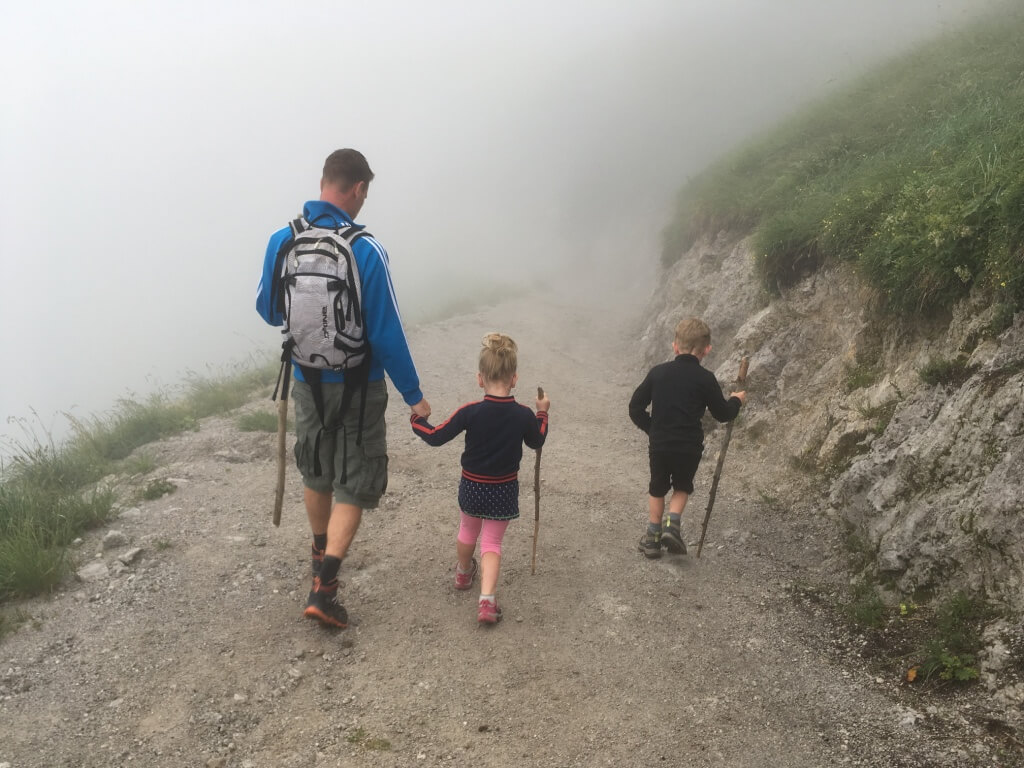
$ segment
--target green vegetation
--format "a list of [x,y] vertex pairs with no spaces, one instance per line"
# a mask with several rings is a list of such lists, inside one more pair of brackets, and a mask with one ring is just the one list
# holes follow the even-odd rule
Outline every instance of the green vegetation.
[[31,621],[31,617],[22,611],[17,610],[11,611],[0,611],[0,641],[6,635],[13,632],[19,626],[27,622]]
[[347,734],[346,739],[349,743],[356,744],[368,750],[377,751],[387,751],[391,750],[391,744],[389,740],[381,738],[372,737],[362,728],[358,727]]
[[883,434],[891,421],[896,409],[898,405],[898,401],[892,400],[873,407],[863,407],[858,409],[858,412],[864,420],[873,422],[871,429],[874,434],[879,435]]
[[918,664],[924,680],[937,678],[942,681],[964,683],[978,678],[977,655],[983,645],[981,635],[983,624],[993,616],[990,608],[982,601],[968,597],[963,593],[957,593],[937,606],[932,623],[933,633],[917,652]]
[[174,492],[178,488],[174,483],[164,479],[157,479],[149,482],[140,493],[140,498],[144,500],[154,500],[163,496]]
[[935,358],[931,360],[918,371],[920,378],[926,383],[932,385],[949,385],[958,386],[966,381],[973,373],[975,368],[968,365],[967,358],[963,355],[950,359]]
[[845,608],[846,613],[850,620],[858,627],[881,629],[885,622],[886,606],[872,585],[865,582],[860,582],[852,590],[851,597]]
[[795,116],[769,134],[715,164],[680,191],[677,214],[664,234],[663,263],[671,264],[702,234],[724,228],[753,230],[757,269],[770,292],[785,287],[829,260],[848,261],[875,288],[887,309],[906,314],[945,309],[976,285],[1006,314],[1024,307],[1024,50],[1018,43],[1024,32],[1024,11],[1012,9],[951,34],[887,64]]
[[863,632],[873,653],[881,656],[882,664],[909,682],[932,687],[968,683],[979,678],[977,655],[983,646],[982,631],[985,624],[995,616],[993,609],[981,598],[974,598],[960,592],[929,605],[919,605],[910,599],[891,608],[882,600],[872,580],[868,578],[859,582],[850,591],[842,610],[846,618],[858,631]]
[[877,381],[881,370],[877,364],[858,364],[847,366],[845,388],[848,393],[862,388],[866,388],[874,385]]
[[[196,429],[200,418],[233,409],[245,403],[255,391],[272,383],[277,371],[277,365],[253,367],[205,380],[191,374],[179,398],[157,393],[144,400],[123,398],[109,415],[84,419],[71,418],[73,435],[60,446],[49,437],[44,441],[26,429],[27,439],[8,446],[12,459],[0,478],[0,601],[47,592],[59,583],[71,564],[66,547],[83,531],[99,525],[111,517],[116,494],[94,484],[109,473],[119,471],[142,475],[154,469],[155,459],[145,454],[128,457],[140,446],[187,429]],[[141,496],[154,499],[175,489],[166,479],[149,482]]]
[[237,426],[241,431],[250,432],[258,431],[265,432],[276,433],[278,428],[278,416],[274,413],[263,411],[257,411],[243,414],[237,418]]
[[125,459],[119,466],[119,471],[131,475],[144,475],[149,473],[155,469],[157,465],[156,459],[152,454],[145,452],[138,452]]

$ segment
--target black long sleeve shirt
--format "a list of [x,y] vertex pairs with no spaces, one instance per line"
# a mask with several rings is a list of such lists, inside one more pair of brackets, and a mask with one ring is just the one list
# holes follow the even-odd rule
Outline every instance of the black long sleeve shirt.
[[448,442],[462,432],[466,431],[465,448],[461,460],[464,476],[479,482],[505,482],[516,478],[522,456],[523,442],[530,448],[537,449],[543,445],[548,431],[548,413],[543,411],[535,413],[528,407],[516,402],[514,398],[486,395],[483,400],[463,405],[447,420],[434,428],[426,419],[412,415],[411,419],[413,431],[430,445],[438,446]]
[[629,414],[632,421],[650,436],[650,451],[698,454],[703,452],[703,432],[701,421],[706,409],[721,423],[736,419],[742,403],[735,397],[726,399],[714,374],[703,367],[696,356],[689,354],[681,354],[671,361],[655,366],[635,391],[629,403]]

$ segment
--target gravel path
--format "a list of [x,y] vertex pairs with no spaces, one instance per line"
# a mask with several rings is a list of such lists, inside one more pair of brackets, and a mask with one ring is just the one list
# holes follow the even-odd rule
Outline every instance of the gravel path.
[[[161,463],[149,476],[172,479],[176,493],[131,507],[106,530],[92,533],[76,552],[98,573],[69,583],[55,596],[19,606],[32,620],[0,643],[0,767],[111,766],[565,766],[1013,766],[961,713],[963,701],[914,702],[899,685],[848,659],[856,638],[829,636],[821,619],[793,599],[794,585],[828,578],[829,529],[810,512],[764,501],[771,469],[744,448],[741,426],[735,432],[704,555],[645,560],[635,549],[647,511],[645,437],[629,423],[625,404],[642,375],[633,340],[602,306],[547,295],[418,328],[409,335],[436,419],[480,396],[474,380],[476,351],[483,332],[501,329],[520,343],[520,400],[542,385],[552,399],[551,436],[543,453],[542,516],[536,575],[531,575],[533,453],[526,452],[521,475],[523,517],[509,527],[498,592],[506,619],[494,629],[477,627],[474,594],[452,589],[459,443],[431,450],[412,435],[401,399],[394,397],[388,414],[392,480],[382,509],[367,514],[341,574],[344,600],[356,624],[343,633],[326,632],[300,616],[308,585],[308,533],[295,466],[291,465],[281,528],[270,525],[274,480],[273,435],[238,432],[234,416],[205,420],[199,430],[147,448]],[[683,527],[696,539],[714,464],[711,442]],[[246,409],[274,411],[263,397]]]

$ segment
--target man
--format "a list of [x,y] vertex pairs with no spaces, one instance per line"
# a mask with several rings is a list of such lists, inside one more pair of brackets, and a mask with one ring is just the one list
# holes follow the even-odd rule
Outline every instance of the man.
[[[332,627],[345,628],[349,622],[346,610],[337,599],[339,568],[359,527],[363,510],[377,507],[387,483],[387,450],[384,414],[388,397],[384,378],[385,372],[415,415],[429,418],[430,408],[419,387],[419,380],[404,333],[389,272],[387,252],[373,237],[366,234],[351,243],[362,288],[362,311],[370,353],[367,383],[357,387],[352,380],[344,408],[345,374],[329,368],[319,371],[321,393],[297,363],[294,367],[293,399],[295,404],[296,435],[295,458],[305,486],[304,499],[312,534],[313,586],[303,615]],[[363,154],[353,149],[340,149],[327,157],[320,185],[320,199],[305,203],[302,216],[310,225],[331,229],[353,225],[366,200],[373,174]],[[291,227],[285,227],[272,234],[267,247],[256,302],[257,311],[270,325],[281,326],[285,320],[278,294],[279,254],[286,254],[294,236]]]

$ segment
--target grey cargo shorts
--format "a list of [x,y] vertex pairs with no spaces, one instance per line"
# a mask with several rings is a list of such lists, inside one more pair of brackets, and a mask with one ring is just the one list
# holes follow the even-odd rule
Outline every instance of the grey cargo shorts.
[[[384,380],[368,382],[361,446],[356,444],[361,394],[356,392],[338,430],[325,429],[320,436],[319,452],[321,475],[317,478],[314,467],[316,439],[321,427],[309,384],[297,380],[293,382],[292,396],[295,408],[296,440],[294,451],[297,466],[307,488],[320,493],[333,493],[335,502],[354,505],[363,509],[376,508],[387,486],[387,468],[388,464],[385,415],[388,396]],[[339,382],[323,382],[325,421],[328,428],[339,426],[338,414],[345,385]],[[347,481],[342,485],[343,461],[347,461]]]

